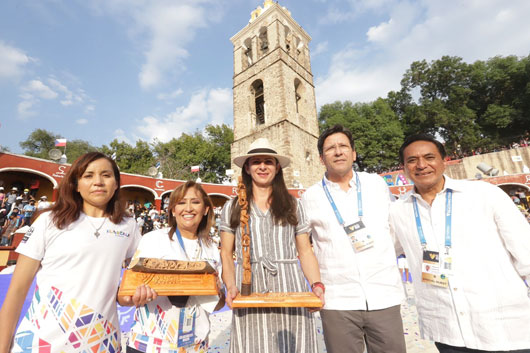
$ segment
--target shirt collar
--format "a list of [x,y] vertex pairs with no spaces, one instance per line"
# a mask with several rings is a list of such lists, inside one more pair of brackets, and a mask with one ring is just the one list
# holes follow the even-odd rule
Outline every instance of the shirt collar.
[[[449,189],[450,189],[454,192],[459,192],[463,191],[463,188],[461,184],[458,180],[453,179],[444,174],[444,176],[443,174],[445,180],[443,189],[437,194],[442,194],[446,192],[448,188]],[[420,194],[416,192],[415,187],[413,187],[409,192],[405,194],[403,198],[408,201],[411,197],[415,197],[418,199],[422,199],[421,195]]]
[[[339,184],[329,180],[327,177],[327,172],[325,172],[323,177],[326,185],[330,188],[335,189],[341,189]],[[354,171],[352,167],[353,174],[352,177],[349,182],[350,189],[356,187],[355,169]]]

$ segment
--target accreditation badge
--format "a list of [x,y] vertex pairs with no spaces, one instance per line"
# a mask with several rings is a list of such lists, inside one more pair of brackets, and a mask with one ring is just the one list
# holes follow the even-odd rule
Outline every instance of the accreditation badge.
[[449,255],[451,254],[442,254],[440,255],[441,273],[443,274],[447,277],[451,277],[453,275],[454,271],[454,265],[452,256]]
[[372,247],[374,243],[372,236],[368,234],[367,230],[363,222],[361,220],[350,225],[344,227],[345,232],[349,237],[352,245],[355,252],[360,252]]
[[185,307],[180,310],[179,324],[178,333],[178,343],[177,343],[179,347],[185,347],[194,344],[195,340],[195,329],[196,307]]
[[446,274],[442,272],[442,265],[440,256],[439,252],[431,251],[427,250],[423,250],[422,275],[422,282],[441,287],[448,287],[448,278]]

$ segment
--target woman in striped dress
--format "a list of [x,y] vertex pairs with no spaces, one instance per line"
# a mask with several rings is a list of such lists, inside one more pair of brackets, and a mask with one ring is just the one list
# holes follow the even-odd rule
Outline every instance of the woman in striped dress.
[[[290,163],[289,159],[276,153],[266,138],[261,138],[252,143],[248,154],[234,158],[234,163],[242,168],[243,181],[246,187],[249,204],[249,223],[251,242],[252,292],[304,292],[308,290],[305,278],[310,283],[314,293],[324,302],[324,288],[320,281],[319,268],[311,247],[308,234],[309,226],[301,203],[288,193],[283,177],[282,169]],[[234,308],[230,346],[230,351],[234,353],[261,352],[265,353],[282,352],[312,353],[318,351],[313,314],[305,308]],[[223,278],[227,289],[227,304],[231,306],[233,298],[238,294],[242,279],[242,260],[241,231],[239,223],[241,209],[236,200],[226,203],[222,213],[221,228],[221,254]],[[237,267],[233,260],[234,244],[237,257]]]

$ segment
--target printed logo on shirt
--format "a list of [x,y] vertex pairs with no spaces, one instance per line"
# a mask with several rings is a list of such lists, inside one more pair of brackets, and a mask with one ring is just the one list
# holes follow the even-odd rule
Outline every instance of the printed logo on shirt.
[[25,234],[21,242],[24,243],[26,243],[29,238],[34,231],[34,227],[30,227]]
[[118,237],[124,237],[128,238],[130,235],[130,233],[125,233],[127,232],[117,230],[107,229],[107,233],[113,234]]

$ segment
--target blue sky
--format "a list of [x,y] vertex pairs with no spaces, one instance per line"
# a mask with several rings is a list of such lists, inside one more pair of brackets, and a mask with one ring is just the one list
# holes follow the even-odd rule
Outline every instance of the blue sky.
[[[43,128],[69,139],[84,139],[96,146],[107,144],[115,138],[132,143],[139,139],[166,141],[183,133],[201,130],[207,123],[232,125],[232,100],[233,48],[229,39],[248,23],[252,11],[263,2],[259,0],[5,0],[0,2],[0,144],[17,153],[23,152],[19,145],[35,128]],[[442,1],[362,0],[279,0],[280,5],[288,7],[294,19],[311,35],[310,51],[318,106],[340,100],[363,102],[386,96],[388,91],[399,89],[401,77],[413,60],[433,60],[445,55],[457,55],[470,62],[499,55],[527,56],[530,52],[530,2],[526,0],[446,0]]]

